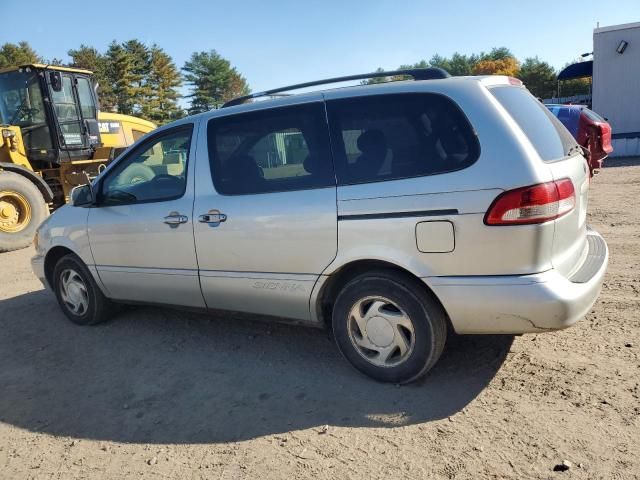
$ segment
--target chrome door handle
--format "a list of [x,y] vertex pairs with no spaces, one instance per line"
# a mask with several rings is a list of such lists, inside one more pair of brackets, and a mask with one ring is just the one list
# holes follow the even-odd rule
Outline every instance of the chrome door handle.
[[182,215],[177,212],[171,212],[169,215],[164,217],[164,223],[169,225],[174,228],[181,224],[188,222],[188,218],[186,215]]
[[207,214],[199,215],[199,222],[209,224],[213,226],[217,226],[218,224],[227,220],[227,215],[222,213],[217,210],[210,210]]

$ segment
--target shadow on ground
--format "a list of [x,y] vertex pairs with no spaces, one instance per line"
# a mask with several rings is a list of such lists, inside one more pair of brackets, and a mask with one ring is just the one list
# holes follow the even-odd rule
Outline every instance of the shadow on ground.
[[324,331],[150,308],[129,309],[110,323],[95,327],[76,327],[62,316],[51,293],[40,291],[0,301],[0,421],[30,430],[56,435],[125,442],[166,443],[201,443],[235,441],[328,424],[359,427],[388,427],[426,422],[452,415],[462,409],[484,389],[505,360],[513,338],[506,336],[454,337],[439,363],[423,381],[404,387],[377,383],[360,375],[346,363]]

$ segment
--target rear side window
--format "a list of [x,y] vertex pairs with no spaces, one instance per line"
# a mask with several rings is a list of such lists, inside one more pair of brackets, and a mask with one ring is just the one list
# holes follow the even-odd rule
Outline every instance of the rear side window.
[[491,92],[507,111],[529,139],[540,156],[545,161],[551,161],[565,157],[571,148],[575,146],[576,142],[570,133],[554,115],[539,101],[524,88],[511,86],[503,86],[490,88]]
[[458,107],[449,98],[436,94],[395,94],[361,97],[329,101],[327,105],[334,152],[336,175],[340,185],[372,182],[436,174],[454,171],[467,167],[476,161],[479,155],[479,144],[471,125]]
[[322,103],[315,103],[246,113],[211,120],[208,125],[208,139],[209,155],[215,188],[219,193],[229,195],[252,194],[326,187],[336,185],[330,153],[329,138]]

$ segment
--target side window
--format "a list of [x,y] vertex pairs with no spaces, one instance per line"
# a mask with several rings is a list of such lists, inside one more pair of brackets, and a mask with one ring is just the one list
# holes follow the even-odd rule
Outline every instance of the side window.
[[100,194],[100,205],[115,205],[167,200],[178,198],[184,194],[186,187],[187,162],[192,132],[192,126],[168,132],[147,141],[134,150],[109,172],[102,184]]
[[69,75],[62,75],[62,89],[58,92],[52,90],[51,95],[56,113],[60,121],[77,120],[78,116],[75,99],[73,94],[72,79]]
[[139,139],[143,137],[146,133],[143,132],[135,129],[132,129],[131,131],[134,142],[138,141]]
[[87,119],[90,118],[97,119],[96,107],[92,93],[92,88],[88,79],[83,77],[77,77],[77,89],[83,118]]
[[333,144],[337,179],[339,185],[364,183],[444,173],[465,168],[475,162],[479,155],[479,143],[471,126],[462,112],[450,99],[438,94],[395,94],[391,95],[370,96],[331,101],[327,104]]
[[62,89],[58,92],[52,91],[51,95],[55,111],[59,121],[63,140],[66,146],[75,146],[84,145],[82,129],[79,120],[79,115],[73,91],[72,82],[72,77],[68,75],[62,75]]
[[265,110],[212,119],[208,126],[209,155],[214,185],[219,193],[228,195],[251,194],[325,187],[335,185],[329,145],[329,139],[322,103]]

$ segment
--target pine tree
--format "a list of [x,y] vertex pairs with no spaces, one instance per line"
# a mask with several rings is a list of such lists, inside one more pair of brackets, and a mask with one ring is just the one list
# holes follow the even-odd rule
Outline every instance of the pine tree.
[[0,68],[4,68],[26,64],[37,63],[41,63],[43,60],[31,47],[28,42],[22,41],[17,44],[9,43],[3,44],[0,48]]
[[82,44],[77,50],[69,50],[68,54],[72,59],[70,66],[83,69],[91,70],[94,74],[94,80],[98,85],[99,101],[101,110],[112,111],[116,108],[116,98],[107,72],[109,67],[107,58],[92,47]]
[[133,72],[134,66],[134,57],[114,40],[110,45],[106,55],[108,64],[107,69],[107,78],[112,88],[117,112],[123,114],[133,114],[136,106],[135,99],[135,84],[136,78]]
[[245,79],[239,73],[236,68],[231,66],[230,62],[218,54],[214,49],[208,52],[194,52],[182,69],[185,73],[184,78],[191,88],[191,92],[188,96],[191,100],[188,112],[192,114],[201,112],[220,107],[225,102],[239,96],[248,94],[250,90]]
[[177,68],[169,55],[164,52],[159,46],[153,45],[150,50],[150,70],[146,82],[146,86],[148,94],[142,109],[142,115],[146,118],[159,124],[163,124],[179,118],[183,116],[183,111],[178,105],[177,101],[180,96],[178,89],[181,85],[181,77]]
[[132,111],[137,114],[147,109],[144,102],[149,98],[151,93],[148,87],[148,79],[151,69],[151,59],[150,50],[142,43],[135,39],[123,42],[122,47],[131,58],[130,81],[130,89],[131,100],[134,106]]
[[180,73],[170,57],[159,46],[154,45],[150,48],[138,40],[133,39],[122,43],[114,41],[110,44],[106,53],[102,54],[95,48],[84,45],[75,50],[71,50],[67,53],[72,57],[72,66],[92,70],[99,85],[100,101],[102,110],[109,110],[124,114],[140,116],[159,123],[164,123],[181,117],[184,113],[177,103],[181,81]]

